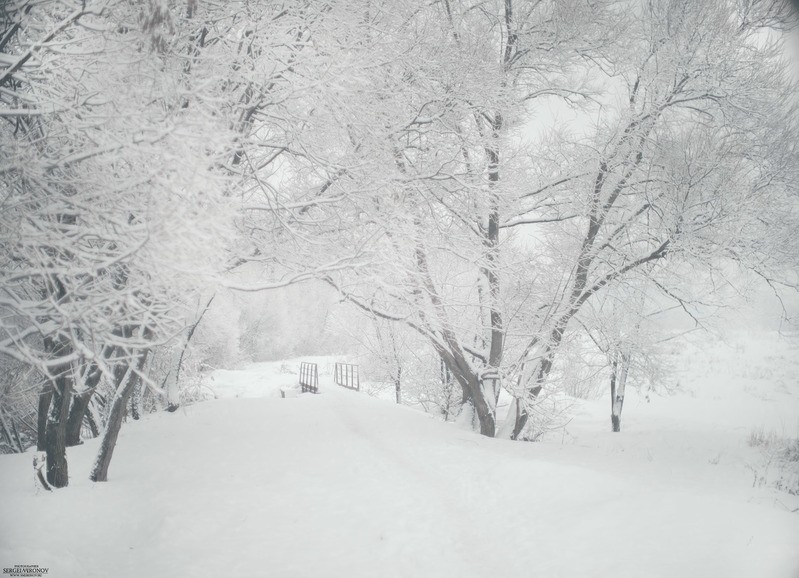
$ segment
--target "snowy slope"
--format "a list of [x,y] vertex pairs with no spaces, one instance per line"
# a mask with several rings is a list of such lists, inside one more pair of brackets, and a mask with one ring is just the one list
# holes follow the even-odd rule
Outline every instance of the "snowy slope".
[[[795,337],[764,332],[729,333],[726,341],[701,340],[695,343],[683,343],[675,353],[675,369],[670,378],[679,386],[672,395],[647,394],[628,389],[620,435],[609,432],[609,394],[598,400],[576,402],[573,416],[564,433],[558,432],[548,438],[556,444],[543,444],[542,453],[568,463],[592,464],[600,469],[634,468],[632,474],[653,483],[673,484],[677,479],[684,485],[709,488],[744,501],[766,503],[787,511],[799,510],[799,497],[776,491],[770,486],[781,476],[774,463],[768,464],[771,448],[751,446],[751,436],[757,435],[796,439],[799,435],[799,343]],[[799,464],[794,464],[789,472],[796,486]]]
[[[701,476],[667,476],[669,459],[653,470],[581,443],[525,444],[486,439],[421,414],[330,385],[329,377],[322,375],[322,393],[283,400],[275,395],[276,380],[246,390],[251,397],[220,399],[188,407],[175,414],[161,414],[124,426],[108,483],[95,485],[85,479],[97,442],[70,450],[72,485],[54,494],[35,493],[29,474],[30,456],[0,456],[1,565],[36,564],[50,568],[49,577],[349,576],[446,577],[532,576],[545,577],[753,577],[796,578],[799,574],[799,516],[763,503],[746,501],[728,485],[723,492]],[[238,375],[216,375],[219,395],[242,396],[242,381],[274,371],[263,364]]]

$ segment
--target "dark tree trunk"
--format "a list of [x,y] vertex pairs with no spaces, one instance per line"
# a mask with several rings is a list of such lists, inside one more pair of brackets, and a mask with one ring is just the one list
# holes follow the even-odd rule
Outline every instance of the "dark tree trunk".
[[37,451],[45,451],[45,444],[47,421],[48,415],[53,395],[51,383],[47,382],[43,387],[39,395],[37,419]]
[[496,433],[496,425],[494,411],[483,393],[481,389],[482,387],[478,378],[474,374],[466,377],[473,384],[469,387],[478,391],[478,393],[470,397],[469,402],[472,406],[474,410],[478,420],[481,435],[488,437],[494,437]]
[[[101,371],[96,362],[91,362],[83,381],[84,390],[75,395],[70,411],[67,428],[67,446],[70,447],[81,443],[80,435],[84,421],[88,415],[88,409],[93,399],[94,394],[100,382],[102,375]],[[107,346],[103,349],[102,356],[105,360],[110,356],[114,348],[110,346]],[[90,428],[93,438],[98,435],[96,425]],[[127,335],[124,330],[118,332],[118,335],[123,336]]]
[[474,373],[460,350],[448,351],[439,348],[438,352],[449,370],[462,389],[467,403],[473,408],[478,420],[481,435],[494,438],[496,426],[493,408],[486,396],[478,375]]
[[[67,487],[68,483],[68,469],[66,451],[66,433],[69,410],[72,393],[72,364],[66,363],[55,368],[55,375],[52,379],[52,399],[47,416],[45,436],[45,448],[47,464],[47,480],[50,486],[57,488]],[[65,356],[72,346],[62,337],[52,349],[56,357]]]
[[514,424],[510,439],[514,440],[518,440],[527,422],[527,414],[522,405],[522,399],[516,398],[514,402],[515,413],[514,418]]
[[81,443],[81,433],[83,422],[90,404],[94,389],[92,388],[75,395],[71,406],[67,423],[66,441],[67,447],[72,447]]
[[125,413],[126,407],[133,390],[140,380],[138,373],[143,369],[149,352],[145,350],[139,353],[138,358],[135,363],[135,369],[129,368],[121,379],[114,396],[98,454],[90,476],[91,480],[95,482],[107,482],[108,471]]
[[[46,414],[46,422],[44,426],[44,450],[46,457],[47,481],[52,488],[67,487],[69,480],[66,450],[66,435],[70,404],[74,388],[74,369],[71,361],[66,361],[75,353],[70,333],[59,330],[56,334],[45,336],[43,344],[48,360],[54,364],[49,371],[48,379],[51,398],[49,402],[41,396],[39,402],[38,433],[41,438],[42,430],[42,417]],[[46,276],[43,288],[44,296],[52,302],[56,310],[70,299],[69,293],[63,279],[56,274]],[[71,252],[49,247],[46,251],[56,261],[70,262],[72,258]],[[57,221],[67,229],[76,224],[76,215],[57,215]],[[41,446],[41,440],[36,445]]]

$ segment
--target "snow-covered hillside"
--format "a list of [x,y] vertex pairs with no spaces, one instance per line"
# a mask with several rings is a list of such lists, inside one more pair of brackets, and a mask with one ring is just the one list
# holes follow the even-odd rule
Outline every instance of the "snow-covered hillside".
[[[484,438],[411,409],[333,386],[329,374],[320,375],[321,394],[281,399],[277,387],[293,382],[292,361],[217,373],[212,381],[220,399],[185,407],[175,414],[156,414],[124,426],[108,483],[94,484],[85,479],[97,442],[70,450],[71,485],[54,493],[35,492],[30,473],[30,455],[0,456],[2,536],[0,558],[1,565],[37,564],[54,577],[348,576],[447,577],[721,577],[794,578],[799,575],[799,515],[790,512],[790,496],[763,485],[753,488],[751,470],[760,454],[746,442],[752,423],[773,427],[757,413],[771,408],[777,422],[796,412],[796,391],[769,390],[770,399],[740,397],[740,387],[751,387],[751,379],[738,383],[724,399],[716,386],[667,398],[630,400],[621,434],[607,433],[605,401],[584,402],[560,439],[538,444],[515,443]],[[756,411],[732,412],[754,400]],[[706,382],[726,369],[709,367]],[[747,414],[755,421],[737,424],[735,415]]]

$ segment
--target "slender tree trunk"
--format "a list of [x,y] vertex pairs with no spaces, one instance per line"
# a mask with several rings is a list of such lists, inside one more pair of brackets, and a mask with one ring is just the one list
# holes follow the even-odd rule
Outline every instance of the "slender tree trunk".
[[90,476],[91,480],[95,482],[107,482],[109,468],[129,399],[140,378],[138,374],[144,367],[149,351],[145,350],[139,353],[138,358],[135,363],[135,369],[129,366],[124,376],[120,381],[114,396],[105,430],[102,437],[101,445]]
[[139,420],[141,416],[142,388],[141,380],[137,380],[137,384],[135,385],[131,396],[130,405],[130,413],[133,420]]
[[395,382],[395,395],[397,404],[401,404],[401,384],[402,368],[397,366],[397,372],[394,380]]
[[51,382],[47,381],[39,394],[37,420],[37,451],[44,451],[46,443],[45,440],[46,436],[47,418],[53,395]]
[[167,412],[174,412],[178,409],[180,404],[179,385],[179,380],[184,357],[193,336],[198,326],[211,305],[215,297],[215,293],[208,301],[200,314],[196,320],[190,327],[181,348],[176,360],[175,367],[174,378],[168,376],[167,388]]
[[616,415],[616,387],[618,371],[618,360],[614,358],[611,364],[610,389],[611,407],[611,419],[612,431],[616,432],[620,431],[620,423],[618,418]]
[[[535,378],[536,385],[527,391],[527,397],[531,402],[535,400],[543,389],[543,385],[549,374],[554,364],[555,347],[551,347],[540,362],[536,371]],[[529,414],[525,407],[523,399],[518,399],[515,405],[516,412],[513,430],[511,435],[511,439],[516,440],[524,439],[522,435],[529,420]]]
[[402,363],[398,349],[397,341],[394,328],[391,324],[388,328],[391,345],[391,349],[393,357],[393,361],[396,368],[396,372],[393,378],[395,387],[395,399],[397,404],[401,404],[401,393],[402,371]]
[[[12,434],[12,429],[8,424],[3,414],[2,408],[0,408],[0,425],[3,435],[6,439],[9,447],[14,453],[22,453],[23,449],[18,434],[15,439],[14,432]],[[9,416],[9,421],[13,422]]]
[[91,432],[92,438],[99,437],[101,428],[100,425],[102,423],[97,410],[97,404],[100,396],[95,395],[91,397],[90,403],[85,415],[86,422]]
[[514,440],[518,440],[527,422],[528,417],[526,411],[523,407],[523,401],[521,398],[515,397],[509,411],[508,420],[513,419],[513,427],[510,433],[510,439]]
[[[572,316],[576,313],[577,309],[573,308],[562,316],[549,334],[547,345],[534,372],[535,378],[535,385],[527,390],[526,395],[531,402],[536,399],[542,390],[545,382],[553,368],[556,354],[565,333],[567,325]],[[529,419],[528,413],[524,406],[524,400],[519,400],[516,421],[511,439],[519,439]]]
[[15,437],[16,445],[19,449],[20,454],[26,450],[23,444],[22,440],[15,422],[12,418],[11,422],[11,426],[12,432]]
[[612,432],[621,432],[621,417],[625,394],[626,383],[629,367],[629,353],[624,352],[620,357],[620,361],[614,364],[613,372],[611,382],[611,400],[612,404],[611,411]]

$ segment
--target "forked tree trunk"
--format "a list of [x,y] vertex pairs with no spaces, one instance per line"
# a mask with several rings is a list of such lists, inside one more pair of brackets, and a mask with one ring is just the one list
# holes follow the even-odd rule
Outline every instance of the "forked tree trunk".
[[101,373],[93,363],[84,382],[85,390],[75,395],[71,407],[67,424],[66,442],[68,447],[74,446],[80,444],[81,440],[80,436],[83,422],[92,399],[96,386],[98,385]]
[[[67,446],[69,447],[77,445],[81,443],[80,435],[84,421],[91,422],[88,418],[89,414],[88,410],[101,379],[102,373],[96,362],[92,362],[87,369],[83,382],[83,390],[75,395],[73,401],[69,416],[67,427]],[[102,355],[103,359],[107,359],[111,354],[114,348],[110,346],[106,346],[103,350]],[[97,437],[96,427],[90,427],[93,437]],[[125,336],[124,331],[118,334]]]
[[95,389],[88,389],[74,396],[67,423],[66,438],[66,443],[68,447],[75,446],[81,444],[81,433],[83,422],[93,394]]
[[[74,371],[71,361],[59,361],[70,358],[74,351],[73,343],[68,335],[60,332],[46,337],[43,344],[48,360],[54,362],[48,378],[50,389],[50,399],[48,404],[47,396],[40,396],[39,404],[38,427],[40,437],[42,432],[42,417],[46,414],[46,422],[44,426],[44,450],[46,457],[47,481],[52,488],[66,487],[69,481],[66,448],[66,432],[71,399],[74,388]],[[70,295],[63,281],[57,274],[46,276],[42,294],[59,307],[69,301]],[[73,261],[69,251],[52,248],[44,249],[55,260]],[[57,222],[68,228],[74,226],[77,220],[74,214],[67,215],[61,214],[56,217]]]
[[[526,393],[527,397],[531,402],[535,400],[543,389],[543,385],[552,369],[554,362],[555,348],[550,348],[535,370],[535,386],[529,389]],[[515,416],[508,416],[515,419],[511,435],[511,439],[516,440],[522,440],[526,439],[523,434],[529,420],[529,414],[524,403],[524,399],[517,398],[511,409],[515,411]]]
[[[494,438],[496,426],[494,406],[489,399],[478,375],[470,368],[468,363],[462,355],[455,355],[451,352],[438,351],[455,379],[463,390],[466,403],[472,407],[477,418],[481,435]],[[489,395],[494,395],[492,390]]]
[[117,441],[128,402],[133,390],[141,379],[138,374],[144,367],[149,351],[145,350],[139,353],[138,358],[135,363],[135,368],[129,367],[120,381],[113,399],[105,429],[102,438],[101,445],[90,476],[91,481],[102,482],[107,481],[109,467]]

